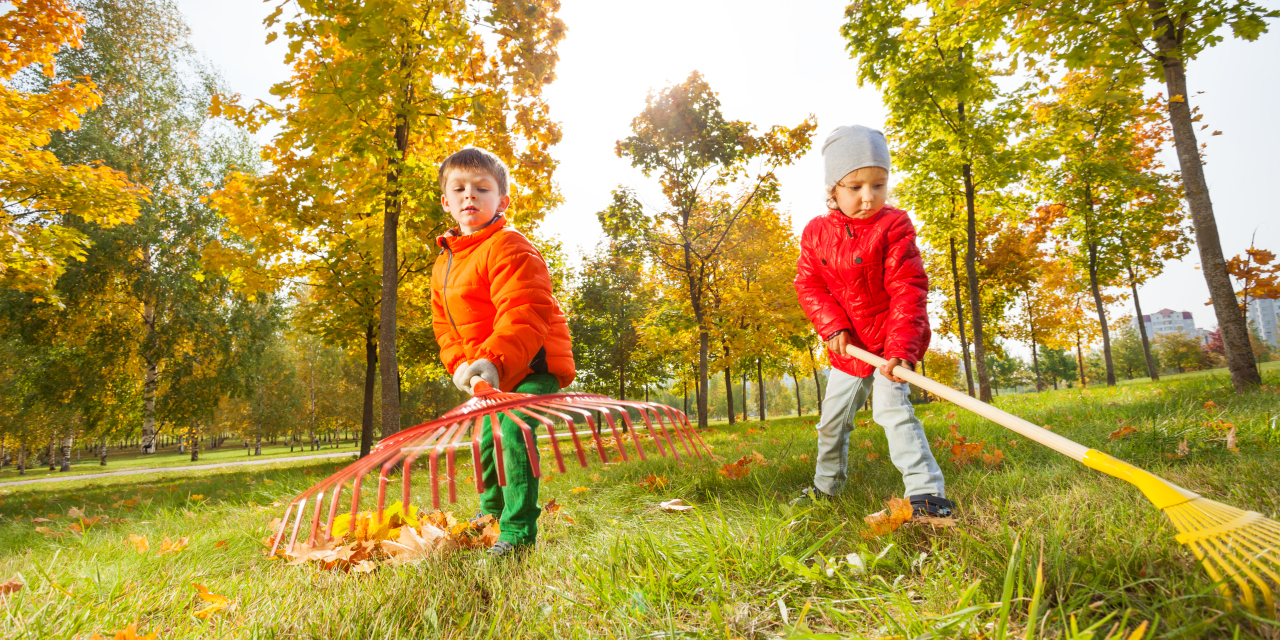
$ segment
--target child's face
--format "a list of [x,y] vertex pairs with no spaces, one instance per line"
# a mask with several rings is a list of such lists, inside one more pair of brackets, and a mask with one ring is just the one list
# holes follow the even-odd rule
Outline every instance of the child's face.
[[483,227],[493,219],[495,215],[509,207],[510,196],[500,195],[496,178],[486,171],[460,168],[450,170],[446,176],[445,187],[442,196],[442,206],[453,218],[464,235],[469,234]]
[[879,167],[865,167],[846,174],[834,187],[834,196],[839,210],[847,216],[855,218],[867,218],[878,212],[885,204],[887,196],[888,171]]

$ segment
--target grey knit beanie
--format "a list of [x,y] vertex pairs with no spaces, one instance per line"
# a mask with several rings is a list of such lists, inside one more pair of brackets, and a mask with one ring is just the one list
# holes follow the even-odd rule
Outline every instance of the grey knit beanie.
[[838,127],[832,132],[823,144],[822,151],[824,162],[824,184],[826,191],[830,192],[838,181],[850,172],[867,167],[881,167],[887,171],[891,171],[891,158],[886,138],[882,132],[860,125]]

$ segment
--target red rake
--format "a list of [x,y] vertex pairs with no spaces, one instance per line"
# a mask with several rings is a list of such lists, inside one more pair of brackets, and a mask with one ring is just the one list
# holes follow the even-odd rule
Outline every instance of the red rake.
[[[449,502],[456,502],[456,450],[470,446],[477,493],[485,490],[480,459],[480,442],[484,417],[490,417],[498,484],[506,486],[502,438],[498,423],[500,414],[520,425],[534,476],[542,478],[540,457],[535,440],[549,439],[560,473],[567,472],[560,444],[566,433],[555,430],[557,421],[565,425],[579,464],[586,468],[589,458],[579,435],[589,435],[602,464],[610,461],[593,412],[603,416],[622,461],[631,461],[613,412],[617,412],[640,460],[648,459],[638,430],[633,427],[628,408],[638,411],[659,454],[679,459],[676,441],[687,455],[700,458],[699,445],[710,456],[710,451],[695,432],[684,413],[657,403],[615,400],[602,395],[578,393],[536,395],[497,391],[483,381],[476,383],[474,397],[435,420],[401,431],[382,440],[367,455],[303,492],[289,503],[277,532],[273,535],[271,555],[275,555],[293,518],[287,549],[293,551],[309,503],[313,504],[305,540],[309,547],[330,539],[342,494],[351,480],[349,513],[354,527],[364,477],[379,466],[376,522],[382,522],[390,473],[403,461],[401,503],[407,510],[411,492],[411,468],[420,456],[428,455],[433,509],[440,509],[439,464],[441,455],[445,455]],[[532,430],[512,413],[517,410],[545,427],[546,434],[535,436]],[[322,505],[327,493],[330,497],[326,520],[321,527]],[[577,430],[575,418],[587,424],[586,433]]]

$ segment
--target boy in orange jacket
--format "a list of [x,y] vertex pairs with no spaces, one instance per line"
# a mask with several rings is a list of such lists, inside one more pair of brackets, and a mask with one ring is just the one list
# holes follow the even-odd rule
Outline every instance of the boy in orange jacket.
[[[433,326],[443,363],[460,390],[474,394],[472,380],[478,376],[495,389],[534,394],[553,394],[573,381],[575,372],[567,321],[552,292],[552,281],[544,258],[527,238],[507,225],[503,215],[510,203],[507,166],[495,155],[483,149],[467,148],[446,158],[439,171],[443,207],[459,225],[436,239],[443,251],[433,266],[431,283]],[[481,459],[485,490],[480,499],[480,510],[499,519],[500,537],[488,553],[499,557],[533,544],[537,538],[538,489],[520,427],[506,416],[499,418],[507,486],[498,486],[491,428],[486,417],[482,430]],[[526,422],[532,429],[539,423],[531,418]]]

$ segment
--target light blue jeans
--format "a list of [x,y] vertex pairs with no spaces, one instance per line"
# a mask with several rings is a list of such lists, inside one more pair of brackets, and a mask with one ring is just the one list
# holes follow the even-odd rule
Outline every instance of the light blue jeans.
[[878,370],[871,376],[858,378],[833,368],[829,377],[821,419],[817,426],[818,446],[814,484],[816,488],[832,496],[842,492],[847,480],[849,438],[855,424],[855,415],[871,395],[873,403],[872,419],[885,430],[891,460],[903,476],[906,496],[928,494],[945,497],[943,475],[930,449],[922,424],[916,417],[909,399],[909,384],[895,383],[884,377]]

